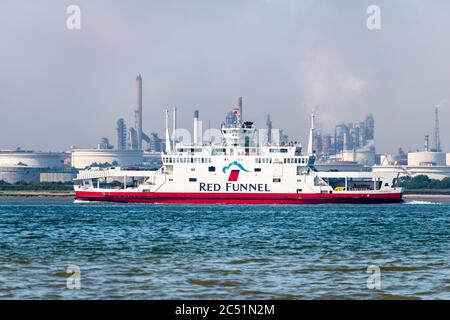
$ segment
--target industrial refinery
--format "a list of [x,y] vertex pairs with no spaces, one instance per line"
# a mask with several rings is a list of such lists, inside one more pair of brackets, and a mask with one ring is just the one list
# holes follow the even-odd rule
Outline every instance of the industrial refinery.
[[[128,127],[123,116],[116,121],[116,145],[114,146],[107,137],[103,137],[95,148],[83,148],[71,147],[69,151],[58,153],[15,150],[0,151],[0,179],[10,183],[21,181],[36,182],[52,181],[71,182],[77,171],[90,167],[144,167],[148,169],[158,169],[161,165],[161,152],[170,152],[175,144],[184,138],[177,136],[177,108],[172,109],[172,130],[169,129],[169,110],[166,110],[165,138],[160,138],[156,132],[145,133],[143,121],[143,77],[139,73],[135,80],[135,97],[134,126]],[[376,154],[375,143],[375,121],[373,115],[369,114],[362,121],[335,124],[333,132],[327,132],[316,125],[315,121],[320,114],[312,113],[311,133],[309,146],[316,159],[315,166],[318,171],[355,171],[396,172],[406,176],[426,175],[434,179],[442,179],[450,176],[450,154],[442,151],[439,133],[439,109],[437,106],[434,110],[434,123],[432,144],[429,133],[425,135],[423,150],[405,152],[400,148],[398,154]],[[282,146],[297,145],[298,141],[290,141],[282,129],[273,128],[271,116],[267,113],[265,127],[260,129],[259,140],[260,146],[278,145]],[[239,96],[236,106],[226,113],[222,126],[230,126],[236,124],[243,111],[243,98]],[[199,110],[195,110],[193,117],[193,145],[203,145],[201,123]],[[172,136],[172,141],[166,139]]]
[[401,175],[414,177],[421,175],[425,175],[432,179],[436,179],[440,180],[445,178],[450,177],[450,153],[446,153],[441,150],[441,146],[439,124],[439,106],[435,106],[434,112],[433,145],[430,144],[430,134],[425,134],[424,139],[423,150],[418,150],[410,152],[406,155],[402,152],[396,155],[381,155],[379,164],[374,166],[373,167],[373,171],[391,171],[400,173]]

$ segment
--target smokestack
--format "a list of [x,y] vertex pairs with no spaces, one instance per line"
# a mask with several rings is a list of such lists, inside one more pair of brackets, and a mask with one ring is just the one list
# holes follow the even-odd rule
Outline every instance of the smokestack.
[[238,99],[239,115],[238,124],[241,125],[243,124],[243,118],[242,114],[243,110],[243,99],[244,98],[240,97]]
[[142,150],[143,131],[142,126],[142,79],[141,74],[138,74],[136,78],[136,98],[137,108],[135,112],[135,125],[137,136],[137,146],[138,150]]
[[170,153],[172,149],[171,147],[171,143],[169,129],[169,112],[166,108],[165,113],[165,134],[166,142],[165,151],[166,153]]
[[198,144],[199,140],[199,130],[198,126],[199,112],[198,110],[195,110],[194,115],[194,122],[193,143],[194,145]]
[[435,108],[435,117],[434,136],[434,151],[439,152],[441,152],[440,140],[439,131],[439,115],[438,110],[439,106],[438,104]]

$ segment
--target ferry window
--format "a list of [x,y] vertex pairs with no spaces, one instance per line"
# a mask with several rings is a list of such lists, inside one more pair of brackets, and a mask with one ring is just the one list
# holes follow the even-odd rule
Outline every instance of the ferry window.
[[255,168],[254,171],[257,172],[261,172],[261,168]]
[[190,158],[190,163],[193,163],[194,161],[194,159],[192,158]]
[[195,171],[195,168],[191,168],[191,171]]
[[288,149],[283,148],[279,150],[281,151],[279,152],[283,153],[287,153],[288,151]]
[[198,180],[195,178],[189,178],[189,182],[195,182]]
[[275,178],[274,177],[273,182],[277,183],[281,182],[281,179],[279,178]]
[[208,169],[209,172],[215,172],[215,167],[214,166],[210,166]]
[[272,158],[270,158],[269,161],[269,163],[272,163]]

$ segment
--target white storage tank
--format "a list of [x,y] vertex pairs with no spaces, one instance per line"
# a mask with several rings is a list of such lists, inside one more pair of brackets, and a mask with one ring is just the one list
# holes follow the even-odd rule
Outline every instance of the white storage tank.
[[445,166],[446,164],[446,154],[443,152],[419,151],[421,152],[416,152],[408,153],[408,166]]
[[373,151],[369,150],[359,150],[355,151],[343,151],[342,154],[342,160],[345,161],[353,161],[366,166],[373,166],[375,163],[375,154]]
[[71,164],[73,168],[79,169],[83,169],[93,165],[97,165],[108,164],[112,166],[125,166],[142,165],[144,160],[143,151],[139,150],[122,150],[100,149],[72,149]]
[[24,166],[0,166],[0,181],[4,181],[8,183],[12,184],[16,183],[20,181],[25,182],[32,182],[39,183],[40,171],[42,169]]
[[58,168],[63,166],[64,162],[65,154],[61,153],[44,152],[24,151],[0,151],[0,167],[20,166],[24,166],[36,168]]

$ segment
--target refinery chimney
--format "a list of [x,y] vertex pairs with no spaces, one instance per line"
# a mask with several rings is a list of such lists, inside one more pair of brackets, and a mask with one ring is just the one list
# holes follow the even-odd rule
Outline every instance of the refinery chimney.
[[439,115],[438,110],[439,106],[438,104],[435,108],[435,116],[434,135],[434,151],[439,152],[441,152],[440,138],[439,131]]
[[424,142],[424,148],[427,153],[429,150],[429,135],[425,135]]
[[138,74],[136,78],[136,98],[137,108],[135,112],[135,126],[137,137],[137,146],[138,150],[142,150],[143,131],[142,126],[142,79],[141,74]]

